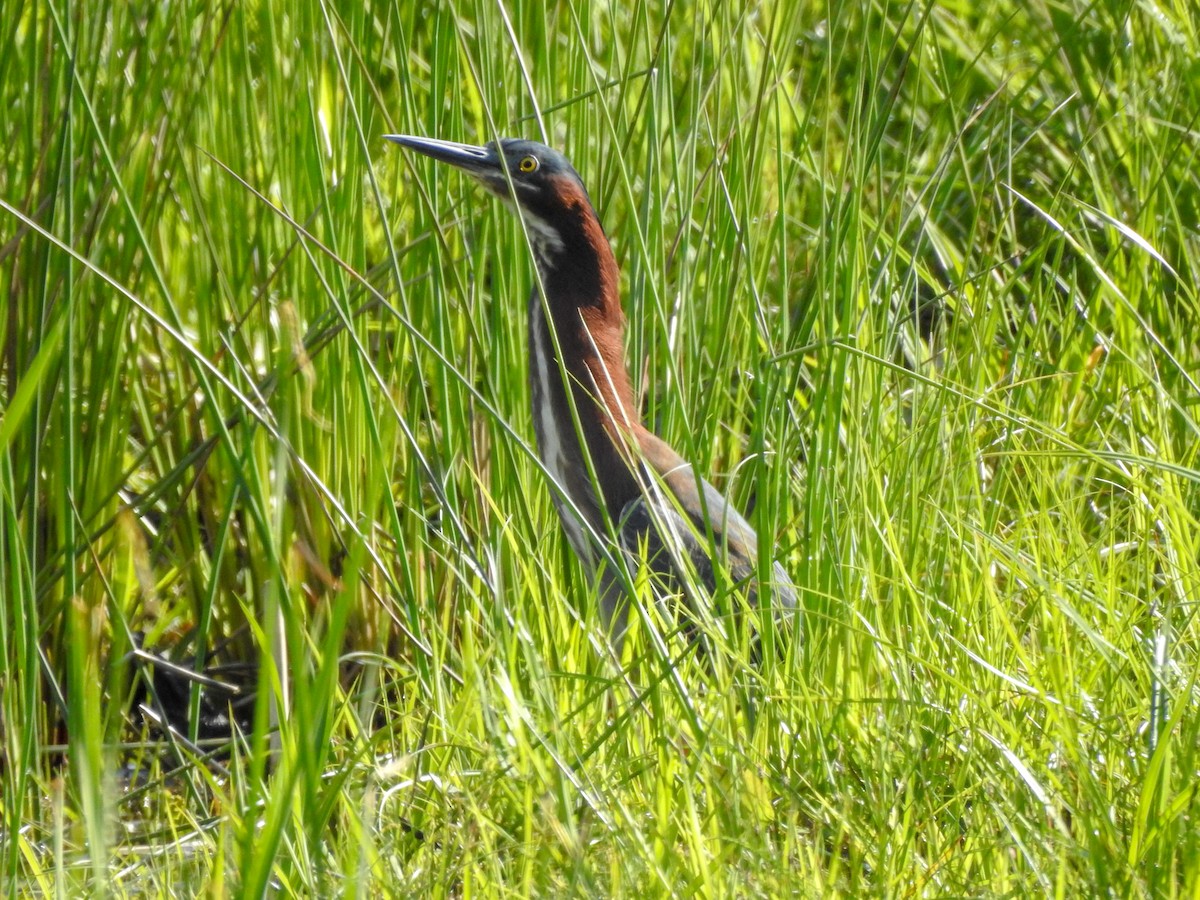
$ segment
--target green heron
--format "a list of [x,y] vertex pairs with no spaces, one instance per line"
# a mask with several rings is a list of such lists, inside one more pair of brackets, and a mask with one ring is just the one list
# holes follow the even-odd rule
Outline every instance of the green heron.
[[618,646],[626,623],[625,581],[605,560],[597,540],[610,533],[606,520],[612,523],[620,550],[636,560],[642,553],[651,571],[672,591],[684,594],[694,610],[718,585],[718,564],[733,584],[744,583],[751,604],[769,591],[778,610],[795,608],[796,592],[782,567],[775,562],[770,585],[757,584],[758,539],[753,528],[716,489],[640,421],[623,355],[624,317],[619,295],[619,274],[615,257],[580,176],[562,154],[540,143],[507,138],[483,147],[416,137],[387,134],[386,139],[467,172],[516,210],[523,220],[542,287],[533,289],[528,318],[532,404],[538,451],[546,469],[558,486],[553,499],[568,541],[598,587],[601,612]]

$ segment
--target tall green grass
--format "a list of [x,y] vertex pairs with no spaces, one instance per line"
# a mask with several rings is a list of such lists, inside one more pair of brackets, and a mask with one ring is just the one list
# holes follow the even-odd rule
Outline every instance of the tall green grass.
[[[608,896],[927,895],[1196,896],[1200,888],[1198,643],[1200,322],[1200,17],[1191,3],[694,4],[188,3],[152,6],[0,0],[0,298],[0,713],[3,725],[0,881],[7,893]],[[802,590],[796,633],[766,631],[761,663],[735,649],[707,664],[647,608],[619,668],[604,656],[595,599],[561,535],[532,445],[523,322],[533,274],[518,223],[461,175],[383,144],[387,131],[483,142],[501,134],[542,138],[567,152],[584,178],[622,264],[631,370],[650,425],[737,501]],[[185,664],[260,659],[255,729],[226,756],[210,758],[133,726],[135,642]]]

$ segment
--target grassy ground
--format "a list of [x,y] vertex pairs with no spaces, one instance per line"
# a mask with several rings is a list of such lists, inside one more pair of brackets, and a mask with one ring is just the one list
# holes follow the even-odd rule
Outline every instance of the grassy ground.
[[[495,896],[1015,895],[1200,897],[1200,620],[1200,327],[1200,14],[1191,2],[948,2],[934,6],[687,3],[152,3],[0,0],[0,411],[0,682],[3,720],[0,883],[8,893]],[[761,664],[734,649],[706,667],[646,612],[620,669],[600,657],[595,602],[560,533],[532,448],[523,323],[532,270],[517,222],[463,177],[382,142],[393,131],[476,141],[544,133],[583,174],[622,263],[631,368],[651,425],[738,501],[802,589],[799,633],[768,632]],[[137,724],[135,643],[180,661],[262,658],[255,726],[230,756],[209,761]]]

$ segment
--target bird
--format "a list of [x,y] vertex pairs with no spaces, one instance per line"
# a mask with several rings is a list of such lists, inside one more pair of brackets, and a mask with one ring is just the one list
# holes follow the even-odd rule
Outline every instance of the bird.
[[796,606],[796,590],[779,561],[772,562],[770,583],[758,584],[758,535],[727,499],[640,419],[624,357],[625,318],[619,294],[619,270],[612,248],[580,175],[562,153],[539,142],[508,137],[480,146],[395,133],[386,140],[466,172],[521,216],[538,275],[528,306],[529,377],[536,442],[541,463],[555,483],[554,504],[568,542],[597,588],[599,606],[610,640],[618,649],[626,632],[630,584],[611,563],[614,548],[637,565],[641,560],[655,576],[656,595],[683,597],[688,611],[696,618],[721,583],[742,586],[752,607],[769,594],[773,610],[787,616]]

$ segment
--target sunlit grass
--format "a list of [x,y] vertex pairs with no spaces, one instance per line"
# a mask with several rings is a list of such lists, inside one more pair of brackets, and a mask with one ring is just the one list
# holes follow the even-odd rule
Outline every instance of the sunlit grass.
[[[122,5],[23,5],[0,2],[5,137],[0,177],[0,591],[3,883],[9,894],[616,895],[1195,895],[1200,886],[1197,640],[1200,355],[1197,13],[1189,6],[1012,3],[905,6],[570,5],[184,5],[139,16]],[[651,607],[641,610],[619,669],[605,654],[595,600],[562,537],[532,443],[523,322],[533,274],[518,222],[462,175],[384,144],[389,131],[483,142],[499,134],[544,138],[567,153],[585,180],[622,265],[631,373],[649,424],[735,500],[802,591],[795,630],[767,628],[756,660],[744,640],[705,660]],[[136,723],[136,644],[186,664],[259,660],[254,728],[229,753],[207,758]]]

